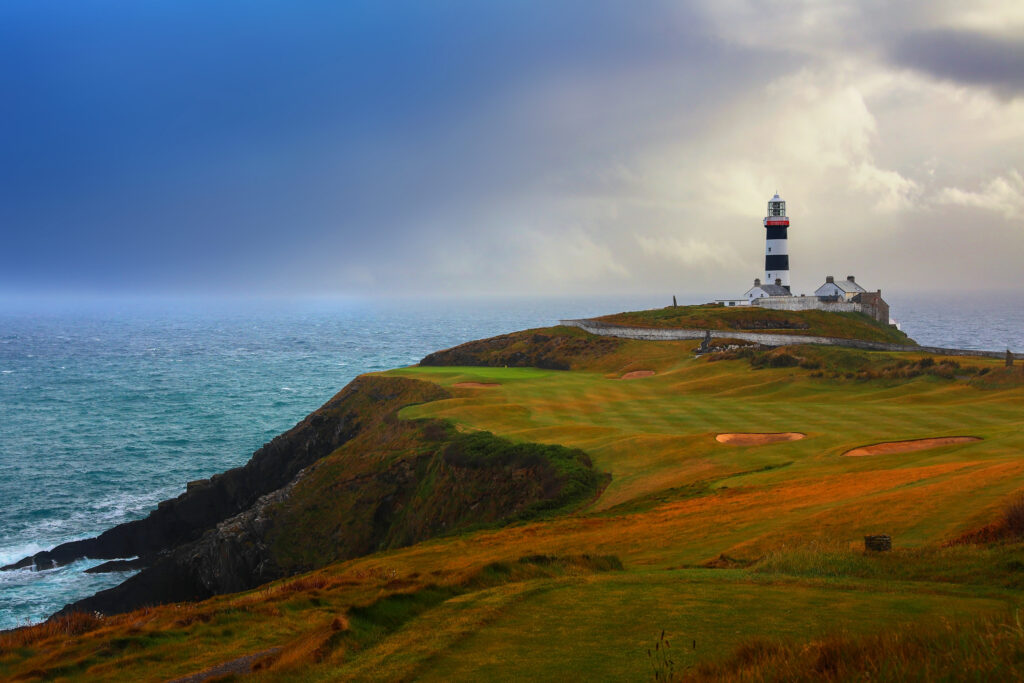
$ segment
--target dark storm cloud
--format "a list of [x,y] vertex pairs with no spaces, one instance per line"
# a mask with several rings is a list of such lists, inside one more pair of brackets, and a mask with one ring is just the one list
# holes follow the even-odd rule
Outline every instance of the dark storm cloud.
[[891,54],[897,63],[928,73],[936,77],[974,86],[988,86],[1003,94],[1018,95],[1024,92],[1024,40],[993,36],[972,32],[953,30],[936,30],[911,33],[897,42]]
[[331,250],[339,262],[358,254],[377,258],[415,237],[420,225],[452,204],[482,202],[526,186],[539,175],[621,140],[633,117],[656,125],[662,108],[647,101],[652,95],[685,103],[685,94],[649,84],[624,84],[617,103],[605,92],[594,93],[593,111],[571,113],[575,121],[549,124],[531,119],[531,89],[566,73],[580,79],[633,66],[678,61],[685,79],[714,48],[701,35],[695,17],[672,25],[663,6],[643,14],[618,3],[332,3],[29,2],[5,4],[0,13],[0,153],[0,217],[8,237],[0,259],[0,286],[32,287],[42,282],[105,287],[212,285],[280,277],[309,268],[290,262]]

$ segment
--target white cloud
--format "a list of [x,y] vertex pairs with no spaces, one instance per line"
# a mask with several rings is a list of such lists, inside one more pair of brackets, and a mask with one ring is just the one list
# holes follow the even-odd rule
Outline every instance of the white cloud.
[[862,162],[853,169],[851,174],[855,186],[868,192],[875,200],[875,208],[882,212],[895,211],[912,208],[920,192],[919,184],[894,171],[882,169],[868,162]]
[[883,213],[913,208],[922,192],[918,182],[893,168],[887,168],[876,159],[875,151],[880,143],[877,120],[868,105],[857,75],[844,67],[836,65],[804,70],[775,80],[753,98],[757,105],[751,112],[749,101],[738,104],[739,111],[719,127],[703,144],[702,165],[699,175],[704,197],[721,211],[748,216],[760,209],[772,191],[779,190],[784,197],[802,195],[805,200],[799,211],[813,210],[816,198],[844,193],[855,199],[859,211],[866,206]]
[[946,0],[942,15],[942,23],[951,27],[968,29],[997,34],[1024,35],[1024,5],[1016,0],[973,0],[968,3],[957,1],[953,2]]
[[744,263],[734,248],[726,242],[710,242],[693,238],[684,240],[677,237],[663,236],[652,237],[639,235],[637,241],[643,253],[648,257],[667,260],[691,267],[729,267],[742,266]]
[[994,178],[985,183],[977,192],[951,187],[944,188],[937,196],[938,203],[974,207],[998,213],[1010,221],[1024,222],[1024,177],[1017,171],[1012,169],[1005,174]]
[[534,278],[551,283],[580,282],[591,282],[609,278],[620,279],[629,277],[629,270],[618,261],[608,245],[596,241],[587,231],[577,227],[560,232],[534,230],[524,231],[522,243],[530,246],[521,267]]

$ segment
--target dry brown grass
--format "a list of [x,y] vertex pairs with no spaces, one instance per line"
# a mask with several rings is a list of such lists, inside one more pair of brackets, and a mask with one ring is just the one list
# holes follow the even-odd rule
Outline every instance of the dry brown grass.
[[77,612],[60,616],[38,624],[21,628],[0,632],[0,653],[22,647],[57,636],[62,637],[73,637],[91,631],[103,625],[104,621],[103,617],[95,614],[82,612]]
[[1024,672],[1024,625],[1021,614],[1017,613],[965,622],[940,622],[909,624],[879,634],[857,637],[842,633],[832,634],[809,642],[779,641],[758,637],[743,642],[727,660],[700,664],[677,681],[808,681],[861,680],[884,681],[927,680],[960,680],[969,673],[969,680],[1020,680]]
[[995,543],[1010,539],[1019,539],[1024,538],[1024,490],[1013,494],[1005,505],[998,519],[981,527],[970,530],[945,543],[946,546]]
[[1015,537],[1024,537],[1024,492],[1017,492],[1004,509],[1003,516],[1003,525],[1009,534]]

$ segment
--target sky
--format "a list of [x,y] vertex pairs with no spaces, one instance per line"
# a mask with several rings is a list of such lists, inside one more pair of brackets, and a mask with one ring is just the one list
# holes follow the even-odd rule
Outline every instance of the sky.
[[763,273],[763,215],[776,190],[788,203],[793,290],[812,292],[828,273],[887,291],[988,290],[1019,286],[1024,257],[1024,2],[840,2],[719,0],[611,2],[602,0],[345,2],[4,0],[0,10],[0,293],[211,293],[273,295],[565,294],[714,292],[735,297]]

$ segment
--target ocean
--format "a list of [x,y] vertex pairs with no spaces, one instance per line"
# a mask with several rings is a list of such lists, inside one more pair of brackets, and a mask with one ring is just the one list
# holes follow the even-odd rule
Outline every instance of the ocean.
[[[187,483],[245,463],[253,451],[324,403],[358,374],[413,364],[430,352],[474,339],[555,323],[560,319],[655,307],[667,303],[652,296],[541,299],[224,301],[172,300],[0,300],[0,565],[63,542],[93,536],[119,523],[144,517],[161,500],[182,494]],[[1024,306],[1010,296],[962,295],[954,296],[904,296],[890,302],[903,330],[923,344],[1024,352]],[[85,574],[82,570],[99,562],[83,561],[55,570],[0,572],[0,629],[39,621],[68,603],[121,582],[127,574]],[[695,296],[679,303],[698,303],[711,297]]]

